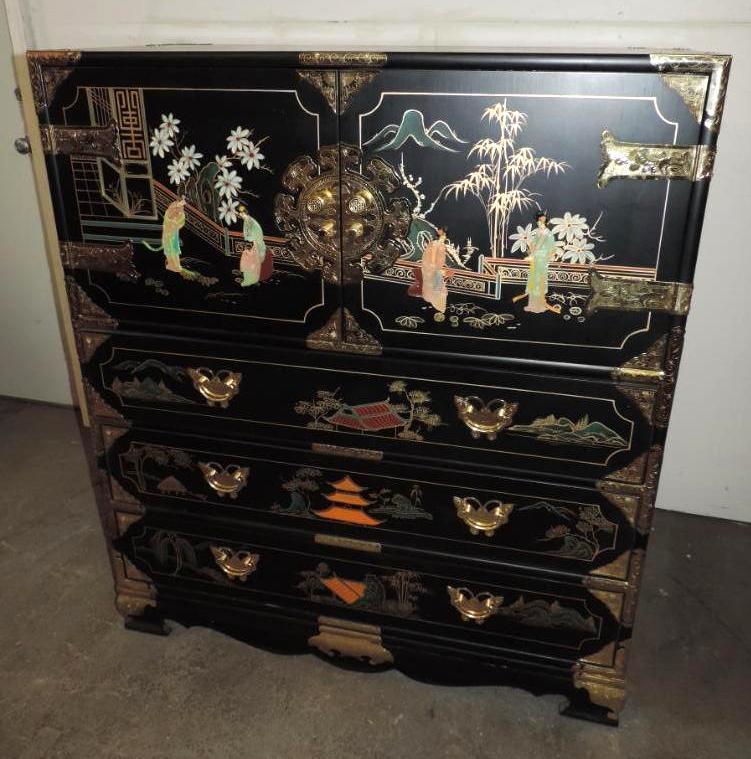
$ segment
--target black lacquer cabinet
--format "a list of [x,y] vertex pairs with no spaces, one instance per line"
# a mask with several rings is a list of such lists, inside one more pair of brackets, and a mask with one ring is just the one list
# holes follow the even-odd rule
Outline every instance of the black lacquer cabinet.
[[691,294],[693,273],[730,65],[729,56],[683,52],[603,54],[287,52],[260,53],[135,51],[35,51],[28,58],[53,198],[61,256],[90,415],[93,480],[115,579],[117,606],[131,629],[166,633],[168,620],[213,627],[251,643],[292,652],[312,651],[366,671],[394,666],[415,677],[448,683],[512,683],[568,695],[565,713],[616,725],[624,700],[625,665]]

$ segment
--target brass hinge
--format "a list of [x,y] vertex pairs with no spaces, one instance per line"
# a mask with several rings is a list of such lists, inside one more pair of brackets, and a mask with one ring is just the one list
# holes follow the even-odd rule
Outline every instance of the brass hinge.
[[41,139],[44,152],[53,155],[73,155],[107,157],[119,162],[121,158],[119,132],[117,125],[113,124],[105,127],[72,127],[56,125],[44,125],[40,127]]
[[688,314],[693,286],[689,283],[657,281],[634,277],[601,274],[593,268],[589,273],[589,282],[590,292],[585,308],[588,315],[594,314],[597,310],[650,311],[665,312],[672,315],[683,316]]
[[369,553],[380,553],[382,549],[381,544],[376,542],[349,538],[334,535],[318,533],[314,535],[314,541],[316,544],[345,549]]
[[384,456],[383,451],[342,446],[320,443],[311,443],[311,451],[314,453],[345,458],[350,458],[369,461],[381,461]]
[[60,244],[60,253],[63,266],[69,269],[83,269],[100,272],[113,273],[125,279],[138,279],[140,276],[133,263],[133,247],[131,241],[127,240],[123,242],[107,244],[76,242],[67,241]]
[[597,186],[603,189],[612,179],[619,178],[647,180],[651,179],[699,181],[711,177],[715,155],[715,148],[705,145],[681,145],[634,143],[617,140],[607,128],[601,136],[602,164],[599,172]]

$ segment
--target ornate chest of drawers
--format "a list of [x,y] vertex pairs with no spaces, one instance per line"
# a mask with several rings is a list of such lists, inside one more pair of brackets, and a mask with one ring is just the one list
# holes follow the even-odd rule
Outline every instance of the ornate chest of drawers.
[[729,69],[728,56],[680,53],[611,55],[145,52],[31,52],[29,63],[52,191],[60,250],[91,424],[92,473],[112,563],[118,608],[132,629],[163,632],[165,619],[210,626],[244,640],[297,653],[312,650],[367,670],[390,666],[438,682],[510,682],[569,695],[566,713],[616,724],[624,699],[624,669],[691,293],[691,283]]

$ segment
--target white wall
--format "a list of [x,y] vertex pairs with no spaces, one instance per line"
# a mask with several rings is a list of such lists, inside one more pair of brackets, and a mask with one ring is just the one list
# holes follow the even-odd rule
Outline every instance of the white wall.
[[2,139],[0,143],[0,240],[0,259],[3,265],[0,280],[0,394],[67,404],[71,404],[71,393],[61,340],[61,335],[53,299],[51,277],[48,269],[30,158],[15,152],[13,139],[25,135],[20,109],[14,94],[15,83],[10,40],[5,19],[0,17],[0,119]]
[[22,10],[28,47],[70,47],[75,48],[172,43],[234,44],[267,48],[350,48],[391,49],[434,45],[448,48],[571,47],[645,47],[651,49],[682,47],[734,54],[734,59],[719,152],[702,241],[694,298],[658,503],[661,507],[751,521],[751,461],[748,454],[751,408],[746,383],[751,371],[751,342],[745,332],[750,315],[746,260],[751,254],[745,222],[751,213],[749,138],[751,124],[751,4],[747,1],[631,0],[618,3],[583,0],[538,0],[528,5],[472,0],[386,0],[357,4],[349,0],[253,2],[249,0],[185,0],[156,3],[150,0],[29,0]]

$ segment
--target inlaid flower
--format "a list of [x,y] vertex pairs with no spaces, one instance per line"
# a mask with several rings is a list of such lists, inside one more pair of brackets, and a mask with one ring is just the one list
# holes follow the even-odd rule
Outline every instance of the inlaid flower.
[[230,200],[237,195],[241,187],[242,179],[235,170],[222,169],[222,172],[216,177],[216,181],[214,186],[218,191],[219,195],[224,197]]
[[569,212],[565,212],[563,217],[556,217],[551,219],[551,224],[553,224],[552,232],[560,239],[564,239],[568,242],[572,242],[576,238],[580,238],[584,236],[589,229],[586,218]]
[[246,166],[248,169],[259,168],[261,162],[265,157],[260,151],[259,147],[252,142],[249,142],[248,146],[241,152],[240,157],[241,164]]
[[219,207],[219,218],[228,225],[236,223],[238,216],[237,217],[238,202],[234,200],[231,199],[227,200],[223,200]]
[[200,167],[200,159],[203,158],[203,154],[196,151],[196,145],[190,145],[192,146],[182,148],[182,155],[181,160],[183,160],[188,169],[191,170]]
[[231,160],[225,155],[220,156],[215,154],[215,162],[220,169],[228,169],[231,165]]
[[171,139],[171,135],[161,128],[154,130],[150,144],[153,155],[164,159],[166,153],[168,153],[170,148],[174,145],[174,141]]
[[181,158],[173,160],[168,167],[168,175],[170,183],[178,185],[186,179],[187,179],[190,173],[189,169],[181,156]]
[[593,262],[596,258],[592,252],[594,245],[581,238],[577,238],[567,244],[562,255],[562,258],[573,263],[584,264]]
[[531,243],[532,239],[532,223],[526,225],[526,227],[517,226],[517,233],[509,235],[509,239],[514,240],[515,241],[511,249],[511,254],[519,250],[523,253],[526,253],[528,247]]
[[249,129],[242,128],[240,125],[236,129],[232,130],[227,138],[228,150],[234,154],[242,153],[251,144],[248,138],[250,133]]
[[172,113],[166,115],[162,113],[162,121],[160,127],[169,137],[174,137],[180,130],[178,126],[180,122]]

